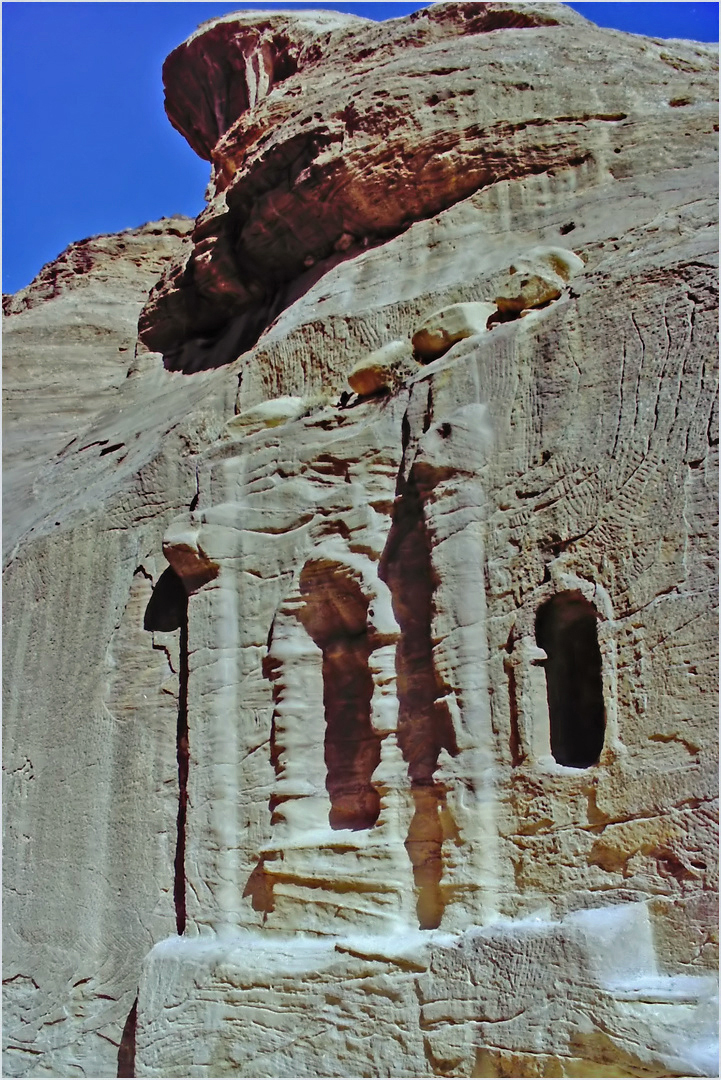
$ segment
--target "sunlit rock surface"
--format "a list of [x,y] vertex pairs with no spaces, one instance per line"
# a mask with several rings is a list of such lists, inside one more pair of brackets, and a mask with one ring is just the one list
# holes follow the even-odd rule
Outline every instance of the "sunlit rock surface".
[[[214,166],[208,207],[194,225],[179,218],[74,246],[5,306],[6,456],[4,619],[4,1073],[9,1076],[707,1076],[715,1074],[717,703],[717,62],[714,48],[601,31],[562,5],[446,4],[382,25],[330,12],[242,13],[205,23],[165,64],[170,119]],[[416,335],[458,304],[480,316],[433,353],[413,353]],[[543,297],[518,275],[553,284]]]
[[173,123],[212,165],[208,207],[195,224],[192,252],[155,289],[141,319],[140,333],[149,348],[165,353],[169,366],[186,372],[216,365],[254,344],[265,325],[330,266],[405,230],[415,221],[429,219],[480,190],[533,175],[580,174],[594,168],[615,179],[644,172],[650,160],[657,171],[695,161],[697,139],[710,132],[717,114],[708,96],[708,54],[689,43],[666,43],[594,28],[572,10],[557,4],[437,4],[408,18],[377,24],[335,13],[241,14],[210,21],[169,57],[164,68],[167,110]]

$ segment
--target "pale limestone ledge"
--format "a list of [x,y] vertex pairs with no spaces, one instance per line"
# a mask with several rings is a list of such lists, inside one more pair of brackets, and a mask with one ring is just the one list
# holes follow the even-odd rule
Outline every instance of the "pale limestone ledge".
[[[542,911],[521,920],[498,917],[487,926],[470,928],[463,933],[421,932],[399,924],[389,935],[291,936],[245,933],[168,939],[155,946],[144,961],[139,994],[136,1075],[148,1077],[229,1075],[296,1077],[364,1075],[371,1059],[375,1076],[428,1076],[428,1053],[450,1076],[537,1075],[533,1070],[552,1055],[565,1076],[610,1077],[669,1075],[706,1076],[715,1073],[714,1036],[718,1005],[715,981],[711,976],[665,975],[657,967],[651,920],[647,904],[635,903],[575,912],[555,921]],[[354,1018],[376,999],[386,1004],[375,1012],[372,1038],[357,1037]]]

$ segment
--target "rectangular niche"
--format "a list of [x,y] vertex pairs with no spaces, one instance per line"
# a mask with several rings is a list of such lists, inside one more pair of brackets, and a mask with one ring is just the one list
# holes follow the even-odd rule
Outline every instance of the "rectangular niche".
[[549,717],[551,754],[558,764],[574,768],[588,768],[598,763],[604,744],[606,721],[603,691],[602,659],[598,638],[598,614],[594,606],[576,589],[555,594],[538,608],[535,623],[536,645],[545,652],[547,658],[544,663]]

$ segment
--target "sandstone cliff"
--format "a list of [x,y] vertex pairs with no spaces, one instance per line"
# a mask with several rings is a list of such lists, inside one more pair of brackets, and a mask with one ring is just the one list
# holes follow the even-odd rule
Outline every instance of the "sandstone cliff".
[[717,766],[717,53],[709,46],[602,31],[560,4],[445,3],[383,25],[330,12],[240,13],[207,22],[165,61],[168,117],[213,167],[207,207],[194,224],[177,218],[75,245],[5,306],[4,908],[5,1074],[11,1076],[713,1076]]

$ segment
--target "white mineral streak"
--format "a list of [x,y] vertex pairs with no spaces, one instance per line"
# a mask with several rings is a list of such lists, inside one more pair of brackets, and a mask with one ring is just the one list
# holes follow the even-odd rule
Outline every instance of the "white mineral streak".
[[298,418],[308,411],[307,406],[302,398],[286,396],[260,403],[253,408],[246,410],[229,420],[226,426],[229,432],[239,431],[246,434],[246,429],[253,428],[259,430],[264,427],[275,427],[287,422]]
[[[4,849],[5,1076],[300,1077],[656,1077],[716,1075],[717,509],[716,53],[710,47],[601,31],[561,5],[462,3],[379,25],[333,12],[243,12],[207,22],[165,64],[169,115],[213,168],[209,205],[194,226],[180,218],[75,245],[5,306]],[[442,339],[421,356],[418,331]]]

